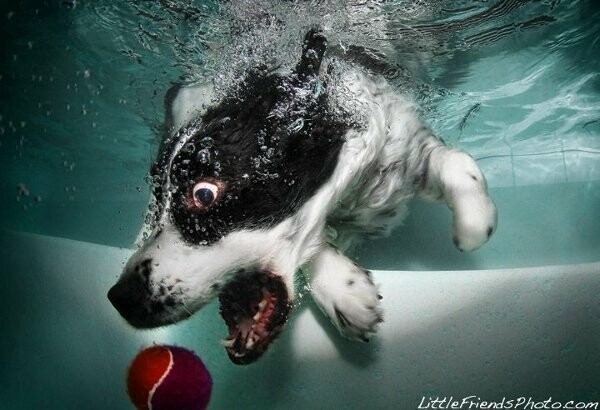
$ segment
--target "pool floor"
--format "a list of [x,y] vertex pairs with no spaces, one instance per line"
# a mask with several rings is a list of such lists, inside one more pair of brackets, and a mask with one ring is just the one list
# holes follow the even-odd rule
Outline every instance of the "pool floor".
[[524,396],[544,400],[551,396],[554,400],[591,400],[600,398],[600,300],[600,263],[525,269],[466,271],[373,271],[381,285],[386,322],[369,344],[343,340],[305,294],[281,337],[258,363],[242,368],[230,363],[219,341],[227,333],[214,303],[179,325],[143,332],[127,326],[104,296],[116,279],[130,251],[122,249],[47,236],[9,232],[1,232],[4,279],[0,300],[3,333],[0,361],[0,409],[131,409],[125,390],[125,373],[129,362],[141,347],[154,343],[174,343],[193,349],[202,357],[213,376],[215,386],[210,409],[255,408],[292,409],[323,408],[416,408],[423,396],[478,396],[486,400]]

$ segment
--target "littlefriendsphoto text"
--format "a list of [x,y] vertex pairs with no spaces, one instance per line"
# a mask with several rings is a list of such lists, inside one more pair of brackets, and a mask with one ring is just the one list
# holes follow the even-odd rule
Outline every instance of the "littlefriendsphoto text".
[[576,409],[600,409],[600,405],[598,401],[579,401],[573,400],[563,401],[555,400],[551,397],[541,400],[530,397],[515,397],[513,398],[505,397],[499,400],[490,401],[474,395],[463,397],[429,397],[423,396],[417,408],[420,410],[456,410],[507,409],[529,410]]

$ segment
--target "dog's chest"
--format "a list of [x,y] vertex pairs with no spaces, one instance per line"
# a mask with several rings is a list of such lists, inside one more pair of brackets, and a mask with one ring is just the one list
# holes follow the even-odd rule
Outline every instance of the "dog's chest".
[[[328,223],[338,237],[358,233],[369,236],[385,235],[402,221],[406,214],[408,201],[414,197],[418,185],[425,176],[428,159],[428,147],[431,143],[432,133],[419,119],[416,105],[394,92],[384,80],[378,81],[359,73],[351,73],[345,82],[344,93],[351,91],[352,99],[345,102],[343,110],[354,113],[359,121],[365,123],[364,127],[351,135],[345,143],[362,146],[361,150],[341,152],[338,167],[360,168],[333,208],[328,217]],[[362,155],[362,151],[368,151],[368,155]]]

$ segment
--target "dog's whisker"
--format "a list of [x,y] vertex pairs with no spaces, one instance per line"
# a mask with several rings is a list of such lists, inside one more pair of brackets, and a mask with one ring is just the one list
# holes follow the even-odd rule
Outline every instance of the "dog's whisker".
[[192,310],[189,309],[185,301],[181,301],[182,306],[185,312],[186,312],[188,316],[192,316],[193,313]]

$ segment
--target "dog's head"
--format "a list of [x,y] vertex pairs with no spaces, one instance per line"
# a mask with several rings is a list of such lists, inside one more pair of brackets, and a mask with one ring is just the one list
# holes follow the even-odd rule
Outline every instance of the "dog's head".
[[125,319],[136,328],[147,328],[171,324],[186,318],[218,295],[221,305],[221,313],[231,333],[224,343],[232,362],[244,364],[256,360],[279,333],[286,320],[294,295],[293,276],[302,263],[306,262],[307,249],[320,239],[320,232],[299,235],[309,215],[303,215],[305,206],[327,182],[334,170],[347,125],[329,114],[326,87],[319,79],[319,70],[326,45],[325,38],[316,30],[306,35],[301,60],[289,76],[256,72],[249,75],[238,92],[206,110],[163,144],[157,160],[152,169],[154,227],[142,246],[129,260],[119,281],[109,292],[109,299]]

